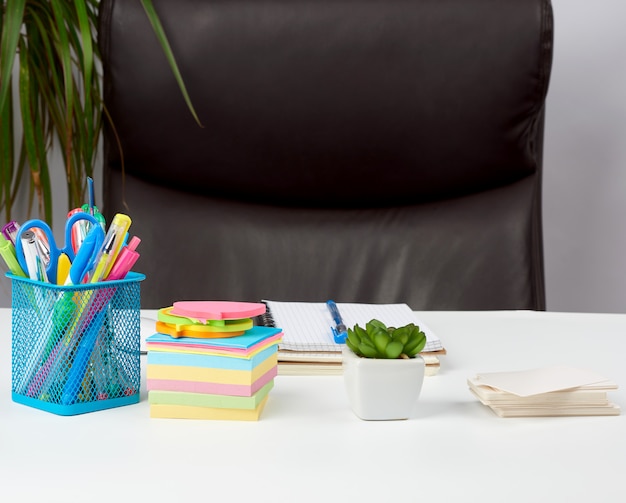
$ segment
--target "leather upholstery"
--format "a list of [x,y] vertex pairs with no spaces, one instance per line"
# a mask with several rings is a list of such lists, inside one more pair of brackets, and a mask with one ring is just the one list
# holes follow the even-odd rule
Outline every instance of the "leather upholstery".
[[142,237],[136,269],[147,274],[142,291],[142,307],[164,307],[176,300],[207,299],[406,302],[415,309],[545,309],[541,216],[541,182],[544,109],[552,56],[552,10],[548,0],[332,0],[154,1],[203,127],[197,126],[187,108],[139,1],[101,1],[100,44],[103,56],[105,101],[121,144],[125,169],[112,128],[105,129],[104,212],[108,219],[121,210],[133,218],[132,233]]

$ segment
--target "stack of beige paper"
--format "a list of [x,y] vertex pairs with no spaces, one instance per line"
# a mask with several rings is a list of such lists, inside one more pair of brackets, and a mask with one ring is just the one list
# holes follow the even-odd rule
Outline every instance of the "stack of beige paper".
[[[342,355],[341,351],[313,352],[302,352],[278,349],[278,375],[340,375],[343,373],[342,364]],[[446,355],[446,350],[443,349],[435,352],[423,352],[419,354],[423,358],[425,365],[425,376],[431,376],[436,375],[440,368],[440,364],[439,355]]]
[[598,374],[587,370],[569,367],[558,366],[522,371],[487,373],[478,374],[467,381],[471,391],[483,404],[489,406],[499,417],[577,416],[610,415],[620,415],[620,408],[609,401],[607,392],[618,388],[617,384]]

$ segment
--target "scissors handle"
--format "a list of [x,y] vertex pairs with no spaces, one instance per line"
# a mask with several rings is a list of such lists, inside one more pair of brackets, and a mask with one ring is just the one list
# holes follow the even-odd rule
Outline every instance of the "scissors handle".
[[39,219],[32,219],[24,223],[19,230],[15,245],[16,255],[21,268],[26,272],[28,272],[28,267],[21,238],[24,233],[34,228],[37,228],[44,232],[48,241],[49,253],[50,261],[46,268],[46,271],[49,281],[54,282],[56,281],[56,271],[58,259],[60,252],[57,246],[51,229],[45,222]]
[[65,228],[65,247],[59,251],[62,253],[66,253],[72,262],[75,257],[75,252],[72,243],[72,229],[74,224],[82,220],[88,221],[92,226],[99,225],[97,219],[93,216],[85,212],[79,211],[69,216]]
[[51,283],[56,283],[58,262],[59,256],[64,252],[73,262],[75,254],[71,245],[71,230],[73,225],[80,220],[87,220],[93,225],[99,225],[97,220],[93,216],[86,213],[81,212],[73,215],[67,220],[65,228],[65,246],[62,248],[58,248],[51,229],[48,224],[39,219],[33,219],[26,222],[20,227],[17,241],[15,246],[17,259],[21,267],[24,271],[28,271],[28,269],[21,240],[21,235],[28,230],[35,228],[41,229],[45,234],[48,240],[50,255],[50,261],[46,268],[48,279]]

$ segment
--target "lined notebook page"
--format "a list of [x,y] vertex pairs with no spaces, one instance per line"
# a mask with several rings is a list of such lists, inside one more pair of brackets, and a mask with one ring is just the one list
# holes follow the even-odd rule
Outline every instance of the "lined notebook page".
[[[334,342],[331,328],[335,324],[325,303],[292,302],[270,301],[265,300],[268,307],[268,316],[275,326],[283,329],[283,338],[278,348],[295,351],[340,351],[342,346]],[[378,319],[386,325],[398,327],[413,323],[419,326],[421,330],[425,332],[427,339],[427,344],[423,351],[437,351],[443,348],[440,340],[416,315],[407,304],[381,304],[337,303],[338,307],[346,327],[352,328],[357,324],[364,328],[366,323],[373,319]]]

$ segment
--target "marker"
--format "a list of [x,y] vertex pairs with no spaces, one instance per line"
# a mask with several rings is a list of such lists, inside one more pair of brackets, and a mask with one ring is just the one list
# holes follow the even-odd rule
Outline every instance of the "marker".
[[9,241],[15,246],[18,232],[20,227],[18,223],[14,221],[10,221],[2,227],[2,231],[1,231],[5,238]]
[[16,276],[26,277],[26,275],[20,266],[16,256],[15,248],[11,242],[0,235],[0,254],[5,261],[10,272]]
[[135,251],[141,240],[135,235],[130,241],[130,243],[121,250],[107,278],[110,280],[119,280],[123,279],[133,266],[139,257],[139,253]]
[[71,267],[71,262],[69,258],[65,253],[61,253],[58,258],[57,273],[57,285],[64,285],[66,280],[68,277],[69,271]]
[[333,300],[328,300],[326,304],[329,310],[334,321],[336,326],[331,328],[335,342],[339,344],[345,343],[347,336],[347,330],[345,325],[339,312],[338,308],[336,304]]

